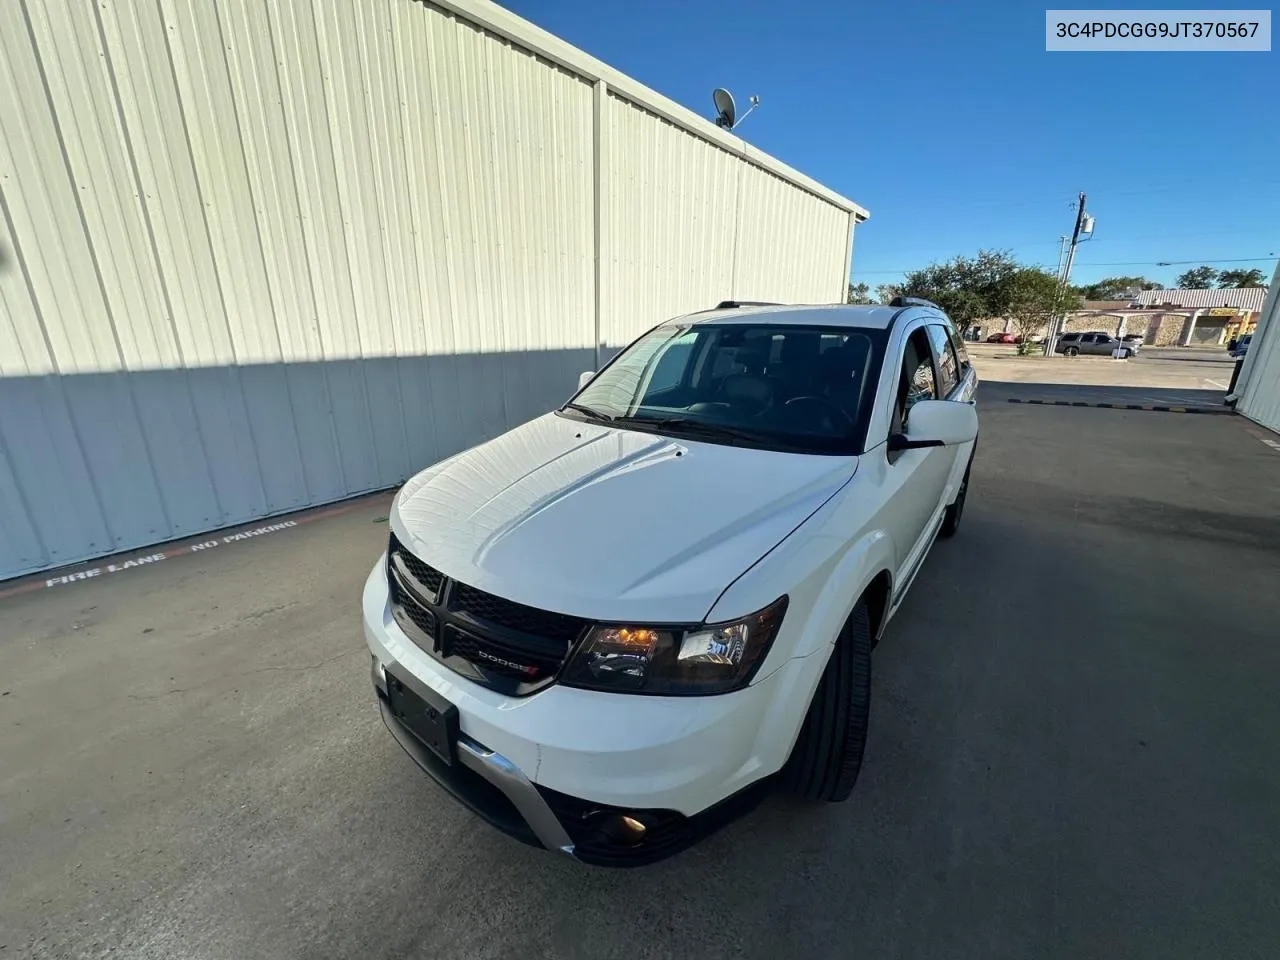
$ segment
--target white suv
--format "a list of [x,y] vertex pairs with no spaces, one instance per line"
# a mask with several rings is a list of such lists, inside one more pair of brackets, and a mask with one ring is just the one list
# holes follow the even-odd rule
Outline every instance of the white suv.
[[363,589],[363,618],[382,715],[396,740],[425,771],[484,819],[515,837],[599,864],[640,864],[668,856],[747,808],[774,778],[819,801],[846,799],[858,774],[867,730],[871,650],[911,584],[937,534],[953,535],[961,518],[978,427],[973,401],[977,380],[958,335],[942,311],[922,300],[885,306],[740,306],[731,304],[655,326],[593,375],[566,406],[425,470],[400,489],[390,510],[391,542]]

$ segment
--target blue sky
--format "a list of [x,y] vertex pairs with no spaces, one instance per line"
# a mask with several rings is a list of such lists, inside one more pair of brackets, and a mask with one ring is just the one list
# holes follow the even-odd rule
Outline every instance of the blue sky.
[[1073,279],[1081,283],[1107,276],[1139,274],[1170,284],[1186,266],[1158,268],[1153,262],[1258,257],[1263,260],[1217,267],[1261,267],[1269,278],[1280,248],[1280,53],[1049,53],[1044,50],[1045,4],[846,3],[835,0],[793,0],[787,3],[651,0],[505,0],[508,8],[657,90],[710,117],[712,88],[726,85],[743,105],[750,94],[760,95],[762,105],[737,131],[742,137],[870,209],[873,218],[857,232],[853,277],[874,286],[897,279],[902,271],[983,247],[1012,249],[1024,262],[1056,265],[1059,236],[1071,229],[1075,195],[1083,189],[1098,224],[1095,240],[1081,246]]

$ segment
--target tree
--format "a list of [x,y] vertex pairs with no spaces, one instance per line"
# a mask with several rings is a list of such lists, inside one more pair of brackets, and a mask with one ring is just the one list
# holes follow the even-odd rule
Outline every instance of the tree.
[[1082,301],[1079,292],[1072,288],[1062,289],[1056,276],[1038,268],[1021,268],[1006,280],[1004,294],[1008,299],[1006,314],[1015,332],[1023,338],[1020,352],[1027,353],[1037,349],[1030,340],[1045,330],[1056,315],[1079,309]]
[[852,304],[873,304],[875,301],[870,295],[868,284],[864,283],[854,284],[848,284],[847,303]]
[[1008,313],[1011,291],[1008,283],[1022,268],[1007,251],[980,250],[974,258],[959,256],[945,263],[934,264],[906,275],[898,291],[903,295],[927,298],[942,307],[959,327],[964,328],[981,319],[1004,316]]
[[1252,268],[1247,270],[1242,269],[1221,271],[1217,276],[1218,288],[1266,287],[1263,271],[1257,268]]
[[901,294],[902,290],[901,285],[887,284],[882,284],[877,287],[876,295],[880,303],[884,304],[888,304],[897,296]]
[[1083,300],[1114,300],[1126,298],[1136,291],[1158,289],[1159,285],[1143,277],[1135,276],[1105,278],[1077,289]]
[[1179,276],[1176,281],[1178,289],[1207,289],[1213,287],[1214,282],[1218,275],[1218,271],[1206,265],[1188,270]]

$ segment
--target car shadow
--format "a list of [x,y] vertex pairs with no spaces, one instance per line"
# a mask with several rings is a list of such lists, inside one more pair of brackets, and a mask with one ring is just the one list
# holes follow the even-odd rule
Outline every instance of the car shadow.
[[1227,393],[1223,390],[1043,383],[1003,381],[984,379],[979,386],[979,402],[1016,400],[1020,401],[1037,400],[1077,402],[1088,404],[1107,403],[1122,405],[1159,406],[1223,406]]

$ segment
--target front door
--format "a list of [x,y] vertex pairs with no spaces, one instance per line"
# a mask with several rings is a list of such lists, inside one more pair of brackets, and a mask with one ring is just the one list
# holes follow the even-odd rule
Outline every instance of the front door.
[[[956,452],[950,447],[932,447],[888,453],[885,530],[893,537],[898,563],[894,578],[895,595],[905,590],[933,539],[942,520],[942,494],[948,483]],[[910,334],[899,362],[899,378],[889,433],[907,432],[912,406],[921,400],[942,398],[933,356],[926,331],[921,328]]]

